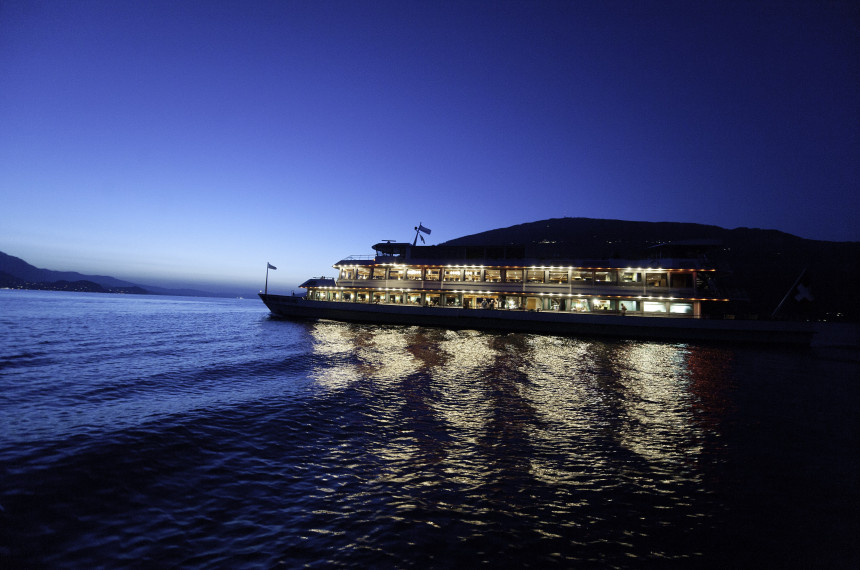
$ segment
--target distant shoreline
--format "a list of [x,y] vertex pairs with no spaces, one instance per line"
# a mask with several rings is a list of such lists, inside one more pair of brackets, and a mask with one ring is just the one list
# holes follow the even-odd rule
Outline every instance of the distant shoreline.
[[72,281],[38,282],[34,283],[30,282],[6,283],[0,284],[1,289],[19,290],[56,291],[77,292],[104,293],[124,294],[147,295],[152,295],[157,294],[138,286],[122,287],[106,287],[91,281],[81,280],[79,281]]

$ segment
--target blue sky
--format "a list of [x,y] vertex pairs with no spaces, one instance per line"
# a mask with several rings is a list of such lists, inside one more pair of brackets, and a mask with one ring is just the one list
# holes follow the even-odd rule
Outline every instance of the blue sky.
[[544,218],[572,216],[772,228],[815,239],[859,240],[860,15],[852,2],[689,2],[235,1],[76,1],[2,0],[0,18],[0,250],[42,267],[112,275],[142,283],[204,286],[219,283],[255,291],[262,287],[267,260],[280,268],[269,277],[271,290],[289,290],[310,275],[331,274],[330,264],[347,255],[366,253],[380,239],[411,240],[418,221],[434,230],[428,243]]

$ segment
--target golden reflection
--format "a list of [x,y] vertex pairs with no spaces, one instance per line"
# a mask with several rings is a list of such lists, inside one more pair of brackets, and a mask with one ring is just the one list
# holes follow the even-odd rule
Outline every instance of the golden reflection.
[[[437,482],[440,469],[447,484],[476,489],[504,488],[505,479],[526,474],[543,483],[585,489],[609,484],[627,473],[678,474],[701,457],[705,431],[713,428],[697,419],[720,400],[718,386],[727,373],[715,365],[723,357],[709,349],[694,346],[641,342],[607,342],[549,336],[487,333],[413,327],[381,327],[320,322],[310,331],[316,360],[311,376],[326,391],[347,395],[360,411],[362,426],[374,432],[367,440],[367,454],[382,465],[380,478],[417,485],[426,478]],[[719,418],[720,410],[704,415]]]
[[494,406],[486,397],[481,381],[488,362],[493,362],[498,356],[487,341],[493,336],[471,331],[443,331],[429,352],[439,355],[432,360],[439,359],[439,365],[432,365],[428,371],[432,376],[436,399],[436,412],[445,431],[446,441],[444,471],[453,484],[468,486],[480,485],[486,474],[486,466],[483,460],[479,460],[475,450],[480,446],[481,440]]
[[591,404],[602,397],[589,380],[595,355],[590,342],[577,339],[547,336],[524,336],[522,346],[512,347],[510,364],[518,369],[527,381],[521,396],[529,402],[534,416],[527,429],[528,436],[535,446],[553,451],[549,454],[537,453],[530,456],[530,470],[535,478],[548,483],[571,482],[584,474],[582,462],[576,458],[584,453],[580,447],[584,441],[570,437],[581,429],[600,425],[596,418],[591,417]]
[[325,321],[319,321],[311,331],[314,355],[320,358],[320,363],[315,366],[311,375],[320,385],[330,390],[341,390],[355,383],[370,380],[374,382],[377,388],[391,388],[391,385],[415,369],[414,360],[408,353],[406,339],[399,328],[372,327]]
[[[322,321],[313,324],[310,333],[313,344],[313,353],[316,359],[309,375],[321,386],[330,391],[341,390],[359,379],[363,373],[357,365],[349,365],[355,348],[361,342],[349,334],[349,328],[338,323]],[[340,366],[332,366],[331,362],[339,362]]]
[[690,387],[693,380],[689,365],[690,350],[687,346],[656,343],[617,343],[591,342],[569,338],[529,336],[518,364],[526,379],[521,397],[534,409],[534,419],[527,425],[533,444],[553,451],[531,455],[531,466],[534,477],[548,483],[594,484],[596,474],[625,465],[634,470],[645,469],[652,472],[673,472],[702,453],[703,433],[694,411],[696,398],[691,395]]
[[686,346],[651,343],[642,343],[629,346],[619,353],[618,373],[625,381],[625,397],[623,401],[623,410],[628,421],[619,435],[619,441],[623,446],[650,462],[653,468],[663,468],[684,462],[689,456],[698,456],[701,452],[701,436],[692,414],[688,389],[689,383]]

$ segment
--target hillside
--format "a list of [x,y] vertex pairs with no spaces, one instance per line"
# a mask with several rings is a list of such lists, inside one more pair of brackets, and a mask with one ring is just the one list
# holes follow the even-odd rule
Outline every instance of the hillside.
[[448,241],[443,245],[528,245],[537,256],[548,261],[558,258],[648,258],[650,247],[662,243],[695,240],[706,240],[714,244],[708,255],[709,260],[725,272],[724,282],[735,294],[748,296],[749,303],[737,308],[738,312],[767,316],[774,310],[806,267],[803,283],[811,288],[814,298],[812,303],[787,303],[781,311],[782,316],[820,320],[860,320],[860,242],[833,242],[809,240],[779,231],[747,228],[727,229],[711,225],[665,222],[656,223],[584,218],[559,218],[526,223],[466,236]]
[[38,268],[19,258],[0,252],[0,273],[4,273],[28,283],[50,283],[62,281],[72,282],[81,281],[88,281],[99,285],[106,289],[136,287],[136,284],[107,276],[91,275],[85,275],[77,272],[59,271]]
[[136,284],[108,276],[96,275],[87,275],[76,272],[60,271],[38,268],[17,257],[0,252],[0,287],[23,289],[113,293],[146,294],[217,297],[221,295],[209,292],[190,289],[174,289]]

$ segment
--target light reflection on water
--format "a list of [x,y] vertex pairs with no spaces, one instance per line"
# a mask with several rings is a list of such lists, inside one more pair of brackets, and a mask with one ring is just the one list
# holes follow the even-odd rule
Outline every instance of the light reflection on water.
[[367,403],[380,418],[400,416],[405,405],[422,418],[469,436],[456,440],[477,442],[478,435],[500,429],[496,415],[502,409],[506,415],[504,429],[532,440],[549,442],[566,449],[573,435],[578,440],[608,437],[655,468],[689,459],[701,451],[702,426],[695,411],[709,404],[714,389],[711,368],[730,353],[719,349],[642,342],[594,343],[584,340],[546,336],[485,334],[477,332],[389,328],[353,327],[324,321],[313,326],[314,351],[328,362],[312,372],[312,377],[327,390],[356,389],[372,397]]
[[542,566],[628,567],[674,559],[685,567],[856,567],[857,507],[857,364],[802,353],[755,348],[651,343],[275,320],[252,302],[0,291],[0,474],[0,567],[268,567],[335,566],[382,567]]
[[[689,509],[689,519],[706,517],[702,505],[692,506],[702,489],[702,472],[697,468],[711,429],[725,410],[709,410],[715,387],[708,377],[716,361],[726,367],[729,355],[722,349],[642,342],[608,342],[548,336],[357,326],[323,322],[313,325],[314,351],[329,364],[314,371],[313,378],[326,391],[353,391],[361,396],[361,407],[378,432],[367,445],[368,459],[380,465],[379,480],[426,488],[436,514],[446,511],[478,526],[488,511],[526,518],[539,536],[559,538],[558,531],[579,529],[587,543],[608,538],[583,529],[596,522],[628,527],[622,532],[647,538],[647,525],[660,524],[660,509]],[[604,501],[608,491],[618,491],[618,502],[631,512],[597,516],[619,519],[594,521],[594,503]],[[415,517],[422,510],[419,492],[391,498],[402,515]],[[467,498],[459,504],[446,504],[446,492]],[[710,445],[708,464],[721,451]],[[543,518],[552,518],[555,526],[540,524]],[[601,531],[613,535],[621,529]]]

